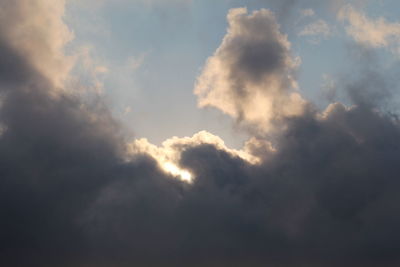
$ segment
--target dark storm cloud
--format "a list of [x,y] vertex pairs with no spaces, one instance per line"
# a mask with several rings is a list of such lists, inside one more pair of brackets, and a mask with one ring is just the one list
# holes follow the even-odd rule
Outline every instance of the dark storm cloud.
[[[31,45],[41,50],[56,46],[58,39],[50,39],[46,25],[35,25],[29,16],[46,15],[41,13],[47,4],[51,7],[62,5],[62,1],[6,1],[0,5],[3,10],[25,15],[20,21],[29,31],[17,37],[13,34],[21,28],[14,16],[9,16],[10,23],[1,25],[0,29],[3,35],[0,41],[1,54],[0,69],[1,84],[0,82],[1,98],[0,121],[3,130],[0,137],[0,207],[2,218],[0,225],[0,261],[2,266],[79,266],[91,252],[91,242],[87,237],[89,232],[80,222],[91,204],[103,190],[114,183],[141,176],[148,178],[150,191],[160,197],[155,179],[169,181],[158,171],[154,162],[145,158],[137,164],[142,167],[124,163],[122,156],[125,145],[118,125],[100,101],[90,104],[84,103],[76,97],[54,88],[54,83],[46,77],[49,72],[36,61],[38,51],[29,49],[17,41],[21,38],[32,39]],[[60,59],[56,57],[57,51],[47,51],[46,59],[50,68],[56,66]],[[29,4],[36,8],[25,13]],[[35,33],[44,37],[36,39]],[[150,181],[150,175],[157,177]],[[61,29],[55,28],[55,32]]]
[[[24,79],[29,76],[31,71],[22,58],[16,55],[12,48],[10,48],[8,44],[0,37],[0,56],[2,59],[0,63],[0,79],[1,85],[11,85],[20,81]],[[2,90],[8,89],[3,86]]]
[[205,144],[187,146],[181,156],[181,164],[197,176],[191,185],[169,177],[158,168],[155,161],[149,157],[139,155],[128,161],[122,131],[101,102],[89,104],[68,93],[57,90],[34,61],[35,57],[29,56],[9,39],[0,39],[0,82],[1,98],[0,121],[5,129],[0,137],[0,265],[5,266],[279,266],[397,266],[400,262],[398,254],[400,239],[400,202],[399,189],[400,127],[396,117],[377,111],[378,106],[360,104],[350,109],[338,103],[333,105],[322,115],[312,111],[287,119],[287,127],[278,138],[275,151],[259,149],[257,153],[264,159],[260,165],[254,165],[213,145]]

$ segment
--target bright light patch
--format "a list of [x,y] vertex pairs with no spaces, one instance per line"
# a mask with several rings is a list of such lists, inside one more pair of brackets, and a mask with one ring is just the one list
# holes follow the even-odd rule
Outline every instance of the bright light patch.
[[170,162],[167,162],[163,164],[162,167],[165,171],[175,176],[179,176],[182,180],[190,183],[191,181],[192,183],[192,174],[188,171],[180,168],[174,164]]
[[133,157],[139,154],[145,154],[149,155],[156,160],[161,169],[172,176],[188,183],[192,183],[196,176],[196,175],[180,167],[181,155],[185,150],[205,144],[213,145],[217,149],[225,152],[233,157],[239,158],[251,164],[259,164],[262,160],[250,152],[252,151],[262,149],[265,151],[269,151],[272,153],[274,150],[269,142],[258,140],[254,138],[248,141],[242,150],[230,149],[226,146],[221,138],[206,131],[202,131],[190,137],[185,137],[181,138],[177,137],[173,137],[163,142],[160,147],[150,143],[146,138],[137,139],[127,144],[128,158]]

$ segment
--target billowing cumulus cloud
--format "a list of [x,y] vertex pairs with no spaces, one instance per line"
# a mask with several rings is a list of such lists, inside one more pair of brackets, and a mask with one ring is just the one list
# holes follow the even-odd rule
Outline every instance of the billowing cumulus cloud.
[[140,154],[147,154],[156,159],[160,167],[169,173],[183,180],[191,182],[196,178],[187,170],[182,169],[179,167],[181,158],[180,157],[183,152],[189,149],[197,146],[208,145],[212,146],[219,150],[223,151],[233,157],[239,158],[251,164],[256,164],[260,163],[260,159],[249,153],[249,149],[253,149],[256,147],[261,146],[265,149],[273,150],[273,149],[270,143],[264,141],[260,143],[260,141],[256,142],[253,140],[249,140],[243,150],[230,149],[225,145],[223,140],[217,136],[205,131],[201,131],[192,137],[186,137],[182,138],[174,137],[163,142],[162,146],[158,147],[148,142],[148,140],[144,138],[136,140],[128,145],[128,152],[131,157]]
[[[0,266],[263,266],[314,266],[318,267],[333,266],[398,266],[400,262],[398,252],[400,240],[399,223],[400,204],[399,187],[400,127],[398,119],[393,113],[384,113],[378,106],[359,101],[349,108],[339,103],[332,104],[322,113],[307,108],[293,117],[279,110],[281,121],[285,126],[273,142],[260,138],[252,138],[242,150],[228,149],[217,136],[204,132],[185,138],[171,138],[158,148],[143,140],[127,142],[122,129],[100,101],[85,102],[67,90],[54,90],[57,85],[42,66],[34,63],[35,52],[15,43],[14,29],[22,39],[29,37],[33,22],[28,17],[37,15],[42,6],[33,4],[48,2],[16,0],[8,3],[30,9],[24,20],[17,20],[0,39],[0,50],[3,57],[0,63],[0,86],[1,96],[0,119],[2,127],[0,138]],[[253,86],[250,93],[259,91],[264,84],[273,99],[285,99],[292,93],[281,86],[277,92],[264,82],[274,76],[283,85],[291,80],[284,74],[289,60],[287,41],[276,29],[272,14],[266,9],[247,16],[242,9],[230,12],[231,22],[253,37],[234,44],[240,56],[249,44],[254,48],[252,57],[243,59],[237,82]],[[260,42],[275,47],[276,58],[257,46],[253,47],[254,33],[240,23],[260,29]],[[190,183],[176,179],[178,175],[161,166],[164,160],[194,175]],[[218,59],[225,68],[238,59],[229,48],[226,57]],[[349,85],[352,91],[362,92],[368,81]],[[53,38],[44,31],[40,44],[47,45]],[[50,49],[44,59],[57,58],[58,52]],[[253,106],[242,105],[243,113]],[[258,62],[271,57],[276,61]],[[55,0],[50,7],[60,7]],[[266,42],[264,34],[270,38],[272,43]],[[268,119],[259,123],[271,124]],[[224,42],[233,45],[226,37]]]
[[231,9],[228,15],[229,30],[222,43],[213,56],[209,58],[196,84],[195,92],[199,99],[198,102],[200,107],[215,107],[227,114],[264,132],[270,130],[275,123],[280,123],[287,117],[299,115],[303,113],[305,106],[305,102],[296,90],[297,84],[294,78],[294,74],[300,59],[291,57],[290,50],[290,44],[286,36],[281,33],[275,17],[271,11],[264,9],[248,14],[245,8]]

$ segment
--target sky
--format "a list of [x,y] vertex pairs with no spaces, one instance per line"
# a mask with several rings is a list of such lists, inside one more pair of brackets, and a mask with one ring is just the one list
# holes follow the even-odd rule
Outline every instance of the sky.
[[400,233],[399,160],[400,156],[399,87],[400,31],[399,2],[392,0],[167,0],[1,0],[0,5],[0,209],[0,266],[108,266],[195,266],[352,267],[399,266]]
[[[221,136],[231,147],[240,148],[250,136],[233,128],[231,118],[212,109],[198,109],[197,99],[193,92],[194,85],[206,61],[218,47],[226,32],[227,26],[226,16],[230,8],[247,7],[249,11],[267,8],[278,14],[283,13],[277,19],[291,43],[291,53],[302,61],[296,72],[300,92],[308,99],[323,109],[332,101],[333,93],[321,91],[333,82],[334,78],[351,69],[347,61],[348,51],[347,47],[351,42],[345,32],[344,21],[339,20],[335,14],[342,3],[338,1],[320,5],[317,1],[301,1],[290,6],[290,1],[195,1],[183,0],[161,1],[102,1],[94,5],[92,1],[73,1],[67,8],[65,20],[75,34],[75,38],[69,45],[77,49],[85,49],[97,64],[108,71],[99,75],[102,91],[110,102],[115,116],[123,121],[137,137],[146,137],[152,142],[159,145],[165,140],[173,136],[190,136],[199,131],[206,130]],[[396,1],[371,1],[368,6],[365,1],[355,1],[354,5],[361,7],[377,18],[381,13],[390,20],[396,20],[396,11],[399,5]],[[84,80],[92,77],[80,77]]]

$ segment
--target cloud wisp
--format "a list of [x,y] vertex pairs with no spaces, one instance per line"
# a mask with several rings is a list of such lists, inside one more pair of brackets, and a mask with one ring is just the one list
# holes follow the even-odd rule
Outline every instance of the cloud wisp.
[[[397,116],[381,112],[378,106],[367,105],[360,102],[349,108],[339,103],[332,104],[323,112],[318,112],[295,91],[293,72],[298,64],[289,53],[290,44],[280,31],[271,11],[264,9],[248,15],[245,9],[232,9],[228,16],[230,26],[221,46],[206,64],[196,89],[201,105],[214,106],[263,133],[272,126],[283,125],[272,143],[262,133],[249,140],[243,150],[233,150],[226,147],[221,139],[207,132],[201,132],[189,138],[172,138],[159,147],[153,146],[143,139],[130,142],[125,139],[123,130],[100,100],[88,103],[72,93],[62,81],[70,67],[60,43],[54,46],[54,32],[35,18],[48,15],[48,7],[60,12],[52,14],[50,23],[70,32],[62,22],[64,0],[7,0],[0,3],[0,11],[15,12],[15,16],[1,16],[0,33],[0,124],[0,209],[2,213],[0,224],[0,266],[280,266],[345,266],[398,266],[400,235],[398,230],[400,207],[399,186],[400,128]],[[181,174],[174,169],[190,171],[194,178],[188,183],[175,178]],[[30,49],[21,40],[33,44]],[[162,163],[173,164],[172,170]],[[362,88],[367,81],[356,85]]]
[[299,36],[303,36],[314,37],[314,39],[311,39],[310,42],[315,43],[319,43],[321,38],[322,39],[327,39],[332,33],[330,28],[326,21],[322,20],[323,19],[319,19],[305,26],[298,34]]
[[368,17],[362,12],[350,5],[346,5],[338,12],[338,19],[347,23],[346,30],[347,34],[360,44],[375,48],[387,48],[396,54],[400,56],[400,23],[396,22],[389,22],[384,18],[382,17],[374,19]]

